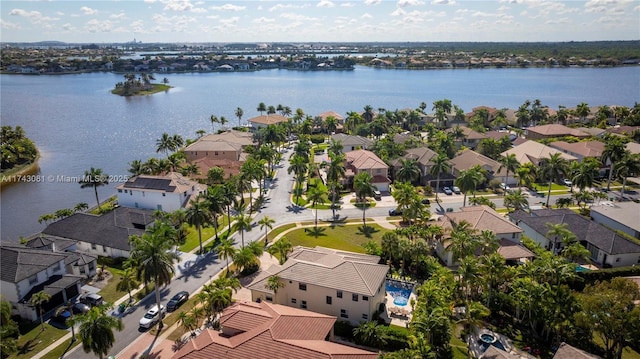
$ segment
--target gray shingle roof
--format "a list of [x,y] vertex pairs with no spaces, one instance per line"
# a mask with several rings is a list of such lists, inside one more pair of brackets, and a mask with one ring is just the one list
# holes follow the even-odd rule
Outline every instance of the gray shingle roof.
[[611,255],[630,253],[640,253],[640,246],[634,243],[603,226],[567,209],[559,210],[533,210],[530,215],[520,210],[510,214],[510,218],[518,223],[523,223],[544,236],[550,230],[546,223],[557,224],[566,223],[570,231],[576,236],[579,241],[585,241]]
[[129,236],[134,235],[142,235],[145,227],[153,222],[152,215],[153,211],[149,210],[118,207],[113,211],[99,216],[83,213],[77,213],[71,216],[51,224],[43,230],[43,234],[101,245],[121,250],[130,251]]
[[270,275],[278,274],[282,279],[295,281],[333,289],[374,296],[380,286],[384,281],[389,268],[385,265],[377,264],[380,257],[347,252],[335,251],[327,248],[317,247],[315,249],[303,247],[296,247],[294,251],[285,264],[281,266],[275,265],[267,269],[266,273],[256,278],[248,287],[252,289],[264,292],[267,279]]
[[1,268],[0,276],[1,280],[11,283],[17,283],[34,275],[48,268],[58,262],[66,259],[66,254],[60,253],[55,253],[37,249],[33,249],[17,245],[2,245],[0,248],[0,270]]
[[26,243],[26,247],[34,249],[49,250],[63,251],[76,244],[78,242],[74,240],[65,239],[42,235],[37,235],[39,236],[33,238]]
[[564,342],[560,344],[560,345],[553,358],[554,359],[598,359],[601,357],[586,352],[582,350],[576,348]]

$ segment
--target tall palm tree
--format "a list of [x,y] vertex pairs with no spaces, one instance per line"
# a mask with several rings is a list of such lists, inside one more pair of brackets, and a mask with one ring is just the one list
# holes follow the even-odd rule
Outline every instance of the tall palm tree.
[[220,242],[220,243],[216,248],[217,255],[221,258],[226,260],[227,264],[226,265],[227,271],[227,275],[229,271],[229,259],[233,259],[237,250],[233,245],[233,240],[230,238],[226,238]]
[[[137,279],[142,281],[146,284],[153,282],[155,287],[155,294],[156,304],[159,309],[161,304],[160,293],[160,287],[169,284],[175,271],[174,264],[179,258],[175,252],[169,250],[173,243],[172,239],[175,230],[169,223],[156,221],[153,226],[145,231],[142,236],[132,236],[130,240],[132,245],[132,249],[130,257],[134,267],[137,271]],[[159,321],[160,328],[162,328],[162,321]]]
[[400,159],[401,167],[396,174],[396,180],[400,182],[408,182],[412,183],[419,179],[420,175],[420,170],[418,166],[417,161],[413,159]]
[[234,258],[234,262],[236,266],[237,271],[241,272],[249,268],[256,266],[258,262],[257,256],[255,254],[249,246],[241,248],[237,251]]
[[443,206],[439,203],[438,198],[440,179],[442,173],[450,172],[451,166],[449,162],[449,158],[444,154],[440,154],[432,159],[433,163],[430,172],[431,176],[436,177],[436,189],[435,194],[436,192],[435,199],[442,210]]
[[260,102],[257,107],[257,110],[262,116],[263,112],[267,111],[267,108],[264,102]]
[[569,228],[567,223],[547,223],[548,230],[546,234],[546,238],[552,238],[552,243],[551,250],[554,254],[558,254],[559,244],[560,242],[564,242],[564,238],[568,237],[573,235]]
[[211,222],[211,215],[208,210],[206,201],[201,201],[199,197],[191,201],[189,207],[186,212],[186,220],[188,224],[196,227],[198,234],[200,254],[203,254],[202,241],[202,227],[206,225]]
[[280,288],[284,288],[285,284],[281,279],[279,275],[276,274],[269,277],[268,277],[266,285],[265,283],[265,288],[273,291],[274,293],[274,302],[277,303],[277,293],[279,289]]
[[158,153],[163,152],[167,157],[169,153],[173,148],[174,148],[172,136],[165,132],[164,132],[159,139],[156,140],[156,152]]
[[525,197],[524,193],[519,189],[509,192],[504,199],[504,205],[509,211],[512,207],[515,210],[525,210],[529,208],[529,205],[527,197]]
[[241,120],[244,113],[242,109],[243,108],[237,107],[234,113],[235,115],[238,119],[238,127],[242,126],[241,125]]
[[290,162],[290,165],[287,171],[291,174],[292,172],[295,176],[296,188],[297,188],[296,195],[296,204],[299,200],[302,182],[304,181],[309,165],[308,164],[308,157],[298,156],[300,155],[294,155]]
[[265,216],[258,221],[259,226],[260,224],[260,229],[264,229],[265,231],[265,246],[267,246],[268,242],[268,231],[272,229],[275,222],[275,219],[270,218],[270,217],[265,215]]
[[610,136],[605,139],[605,146],[601,158],[602,163],[605,165],[609,164],[609,174],[607,182],[607,190],[610,190],[610,185],[611,181],[614,171],[615,164],[625,155],[626,149],[624,141],[620,138],[616,136]]
[[356,174],[354,178],[354,183],[353,185],[358,203],[361,205],[363,212],[363,226],[367,227],[366,226],[366,209],[368,205],[367,201],[367,197],[373,196],[376,189],[374,185],[372,184],[373,178],[368,172],[361,172]]
[[243,249],[245,246],[244,239],[244,235],[245,231],[251,231],[252,228],[251,223],[251,217],[242,213],[239,214],[239,215],[235,217],[235,222],[233,226],[233,231],[239,231],[241,235],[242,247]]
[[102,169],[98,168],[91,167],[90,170],[84,172],[83,178],[79,181],[81,188],[93,187],[98,208],[100,205],[98,194],[98,187],[104,186],[109,183],[109,177],[107,174],[103,173]]
[[83,350],[87,353],[92,352],[102,358],[107,355],[115,342],[114,330],[122,331],[124,327],[121,319],[108,315],[105,307],[93,307],[85,314],[74,317],[72,325],[80,323],[78,332]]
[[549,158],[543,160],[540,168],[543,176],[549,180],[549,184],[547,196],[546,207],[548,207],[550,198],[552,185],[554,180],[559,180],[562,178],[567,177],[568,169],[568,164],[567,160],[563,158],[561,153],[555,153],[551,154]]
[[329,157],[331,161],[327,166],[327,181],[331,189],[333,218],[337,217],[335,213],[337,205],[338,191],[341,186],[340,181],[344,178],[346,171],[345,163],[346,155],[342,153],[340,148],[342,147],[341,143],[333,141],[329,149]]
[[461,171],[455,181],[456,186],[458,186],[463,193],[463,207],[467,206],[466,205],[467,193],[470,191],[475,192],[478,185],[484,181],[484,176],[478,171],[473,168]]
[[584,191],[585,188],[593,186],[594,180],[596,173],[598,164],[596,163],[583,160],[579,164],[577,168],[573,173],[572,178],[571,176],[572,185],[578,187],[581,192]]
[[217,242],[219,239],[218,233],[219,229],[218,215],[224,215],[224,211],[226,200],[224,190],[224,186],[221,185],[209,186],[206,195],[206,199],[207,209],[210,215],[210,218],[214,226],[215,232],[215,238]]
[[307,198],[312,204],[312,208],[315,208],[315,228],[317,229],[318,221],[318,209],[314,207],[319,203],[325,202],[325,197],[327,193],[326,187],[318,185],[311,188],[307,191]]
[[40,291],[38,292],[33,294],[28,302],[32,305],[38,307],[40,318],[42,331],[44,331],[45,330],[43,317],[43,307],[42,309],[43,304],[47,302],[51,299],[51,295],[44,291]]
[[285,236],[279,240],[273,243],[267,250],[270,255],[279,257],[279,264],[281,265],[285,263],[287,259],[289,253],[293,248],[291,243]]
[[[517,159],[515,154],[511,153],[513,154],[501,155],[498,161],[499,161],[501,165],[498,170],[506,169],[506,176],[505,183],[509,185],[509,174],[510,172],[515,174],[520,165]],[[506,191],[503,193],[506,194]]]
[[616,164],[615,168],[616,174],[621,180],[622,178],[623,184],[620,193],[621,200],[625,199],[624,198],[625,189],[628,177],[632,177],[640,174],[640,155],[627,152]]
[[408,182],[401,183],[397,183],[393,189],[392,196],[398,205],[399,209],[402,209],[403,222],[407,222],[407,217],[409,214],[407,210],[411,205],[419,197],[415,187]]

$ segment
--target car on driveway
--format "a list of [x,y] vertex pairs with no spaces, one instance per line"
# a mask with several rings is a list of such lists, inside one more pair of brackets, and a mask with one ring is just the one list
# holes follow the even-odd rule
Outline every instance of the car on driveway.
[[511,189],[507,184],[503,183],[501,183],[500,186],[501,189],[506,192],[510,191]]
[[90,309],[90,308],[87,304],[76,302],[72,307],[73,314],[83,314],[87,313]]
[[82,295],[79,300],[79,302],[90,306],[100,306],[100,305],[104,304],[104,300],[99,294],[91,293],[90,294]]
[[159,322],[164,317],[165,313],[165,307],[161,305],[159,310],[157,305],[152,306],[140,320],[138,325],[142,328],[149,329],[155,324]]
[[71,317],[71,313],[67,310],[65,310],[61,312],[51,318],[52,321],[60,324],[66,327],[67,326],[67,320]]
[[389,212],[389,216],[399,216],[403,214],[402,210],[396,209],[390,209]]
[[445,193],[447,195],[452,195],[453,193],[453,191],[448,187],[444,187],[443,189],[443,193]]
[[168,312],[172,312],[174,311],[188,300],[190,294],[186,291],[182,291],[180,292],[179,292],[171,298],[167,304],[167,310]]
[[461,194],[461,192],[459,188],[460,187],[454,186],[453,185],[452,189],[455,194]]
[[572,186],[572,182],[568,179],[564,179],[563,178],[562,183],[565,185],[570,187]]

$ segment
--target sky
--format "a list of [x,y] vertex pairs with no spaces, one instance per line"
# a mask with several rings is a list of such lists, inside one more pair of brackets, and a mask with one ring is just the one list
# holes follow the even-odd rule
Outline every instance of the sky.
[[82,43],[103,43],[140,41],[144,43],[163,42],[193,43],[204,42],[220,43],[241,42],[450,42],[466,41],[479,42],[501,42],[629,40],[640,40],[640,0],[599,0],[577,1],[511,0],[479,1],[473,0],[343,0],[289,1],[267,0],[258,1],[144,0],[123,0],[9,1],[1,0],[0,5],[0,41],[8,42],[60,41]]

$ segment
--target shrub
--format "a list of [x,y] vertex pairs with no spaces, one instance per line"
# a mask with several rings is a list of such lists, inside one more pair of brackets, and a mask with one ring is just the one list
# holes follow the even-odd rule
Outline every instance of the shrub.
[[310,141],[315,144],[325,143],[325,136],[321,134],[310,135]]
[[338,320],[334,325],[334,335],[349,339],[353,339],[353,331],[354,327],[348,322],[346,321]]

